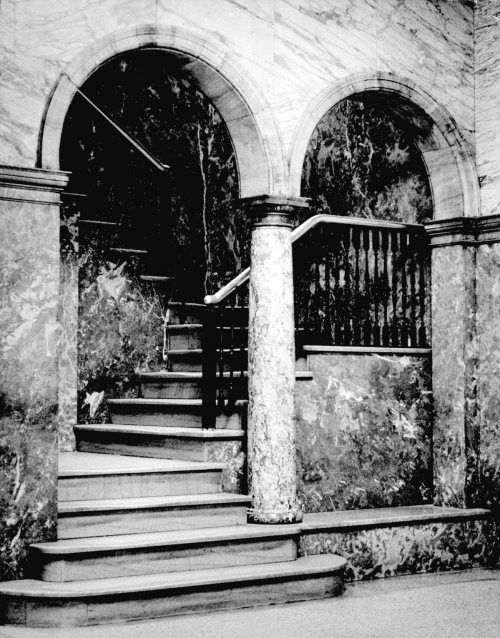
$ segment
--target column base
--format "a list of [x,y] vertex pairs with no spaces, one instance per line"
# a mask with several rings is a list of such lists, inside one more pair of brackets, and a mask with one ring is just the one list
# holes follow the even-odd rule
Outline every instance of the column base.
[[276,510],[248,509],[248,522],[256,524],[289,524],[300,523],[303,519],[303,512],[297,507],[296,509],[276,511]]

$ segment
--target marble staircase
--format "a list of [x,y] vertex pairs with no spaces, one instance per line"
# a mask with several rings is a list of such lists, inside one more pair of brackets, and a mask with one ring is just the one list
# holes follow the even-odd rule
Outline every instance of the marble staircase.
[[[0,584],[0,622],[38,627],[77,626],[144,619],[221,609],[253,606],[337,596],[343,592],[344,580],[475,566],[484,560],[489,514],[486,510],[462,510],[425,505],[360,511],[307,514],[299,525],[258,525],[246,523],[250,499],[245,494],[244,472],[239,467],[240,479],[235,479],[234,459],[244,458],[246,439],[246,373],[241,376],[238,395],[241,399],[230,413],[220,415],[214,430],[201,428],[201,304],[169,302],[168,365],[163,371],[138,372],[138,396],[108,400],[110,423],[75,425],[77,452],[61,454],[59,468],[58,540],[50,543],[34,543],[30,548],[27,578]],[[139,275],[144,284],[174,289],[170,277]],[[305,358],[297,360],[297,382],[313,378]]]
[[[336,555],[298,556],[301,528],[296,525],[247,525],[247,510],[251,500],[226,479],[228,455],[240,454],[245,445],[246,399],[239,401],[231,413],[223,416],[212,431],[201,428],[201,374],[190,355],[200,349],[198,307],[172,305],[174,341],[172,351],[179,353],[180,369],[139,374],[140,392],[136,399],[115,399],[108,402],[111,423],[76,425],[77,452],[61,454],[59,472],[58,541],[31,545],[29,558],[30,578],[0,584],[0,622],[40,627],[75,626],[133,620],[218,609],[270,604],[336,596],[343,592],[344,559]],[[298,379],[311,378],[310,372],[299,372]]]

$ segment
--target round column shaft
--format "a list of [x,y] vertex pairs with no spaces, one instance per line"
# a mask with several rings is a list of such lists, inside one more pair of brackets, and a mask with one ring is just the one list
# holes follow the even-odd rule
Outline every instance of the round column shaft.
[[254,221],[251,244],[251,266],[249,300],[249,364],[248,448],[250,492],[252,500],[250,520],[257,523],[290,523],[300,521],[302,517],[297,497],[296,458],[294,413],[295,347],[292,256],[290,236],[294,207],[305,206],[304,201],[273,197],[262,197],[251,200]]

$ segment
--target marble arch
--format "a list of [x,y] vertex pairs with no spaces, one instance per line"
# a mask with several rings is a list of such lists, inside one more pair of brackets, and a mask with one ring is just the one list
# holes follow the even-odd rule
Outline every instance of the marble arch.
[[286,175],[285,162],[280,139],[272,112],[261,96],[253,89],[247,72],[239,68],[239,63],[225,47],[214,39],[210,40],[196,32],[176,27],[161,27],[145,26],[107,36],[84,50],[71,62],[60,76],[47,107],[42,126],[38,155],[38,166],[47,169],[59,170],[59,148],[65,116],[76,90],[65,74],[67,74],[78,87],[93,73],[109,59],[121,53],[134,49],[152,47],[161,48],[182,60],[186,69],[196,80],[200,89],[211,99],[221,114],[227,126],[235,148],[240,182],[240,196],[245,197],[263,194],[280,194],[285,191]]
[[412,80],[391,73],[381,74],[366,76],[354,76],[337,85],[328,87],[312,100],[304,112],[295,130],[289,154],[289,188],[292,196],[300,195],[302,165],[310,138],[318,122],[335,104],[349,97],[368,95],[387,96],[390,109],[419,128],[419,135],[416,140],[426,167],[433,196],[434,218],[441,219],[463,216],[477,216],[479,212],[479,192],[476,168],[467,144],[450,114],[427,93],[418,87]]

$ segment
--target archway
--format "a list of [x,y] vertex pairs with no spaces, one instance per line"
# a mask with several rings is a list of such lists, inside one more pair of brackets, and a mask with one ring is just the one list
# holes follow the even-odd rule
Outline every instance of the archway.
[[116,33],[100,40],[80,53],[68,66],[60,77],[48,104],[41,130],[38,158],[38,165],[43,168],[59,169],[59,149],[66,113],[75,94],[75,85],[80,86],[105,62],[118,54],[135,49],[155,47],[169,51],[193,78],[201,91],[212,101],[224,120],[234,144],[240,179],[240,197],[248,197],[265,193],[278,194],[286,192],[286,174],[284,156],[274,117],[267,103],[253,88],[247,72],[225,47],[216,40],[208,38],[203,34],[178,27],[155,27],[147,25]]
[[[123,254],[110,261],[102,250],[94,260],[87,260],[84,249],[75,261],[75,254],[63,255],[62,282],[62,322],[66,337],[61,354],[61,394],[65,408],[60,420],[60,441],[63,448],[71,448],[72,426],[75,422],[100,422],[108,418],[99,399],[105,393],[107,397],[126,395],[135,382],[134,374],[137,369],[157,369],[165,365],[166,331],[168,312],[155,291],[146,293],[135,284],[140,275],[139,270],[127,275],[122,269]],[[122,34],[101,42],[93,49],[86,51],[67,68],[67,75],[62,76],[49,103],[41,136],[39,155],[39,164],[45,167],[61,167],[59,156],[65,122],[76,92],[75,86],[91,85],[101,72],[106,74],[108,64],[119,64],[128,56],[140,55],[165,56],[179,78],[184,78],[190,85],[190,90],[212,104],[212,112],[220,128],[227,129],[226,142],[235,146],[231,159],[226,152],[226,158],[232,165],[232,204],[236,195],[247,196],[269,192],[283,192],[284,164],[274,123],[267,106],[253,92],[249,83],[222,47],[214,46],[202,37],[176,29],[144,29]],[[62,228],[71,245],[75,237],[70,223]],[[91,310],[94,314],[82,322],[81,314]],[[136,258],[130,253],[127,257],[127,269]],[[85,262],[83,284],[81,264],[82,254]],[[141,246],[126,245],[122,247],[141,250]],[[78,274],[80,270],[80,295],[78,300]],[[75,397],[78,386],[78,410]],[[96,221],[113,221],[102,217]],[[99,93],[98,82],[93,86]],[[233,270],[242,266],[235,263]],[[83,227],[80,223],[80,240]]]
[[414,138],[426,167],[432,193],[435,220],[461,216],[477,216],[479,208],[478,181],[474,163],[467,143],[450,114],[427,93],[409,79],[392,74],[381,74],[351,77],[339,84],[328,88],[314,98],[305,111],[294,133],[289,155],[289,175],[291,194],[298,195],[301,189],[302,164],[310,138],[318,122],[334,106],[346,98],[369,98],[386,102],[388,110],[414,130]]

